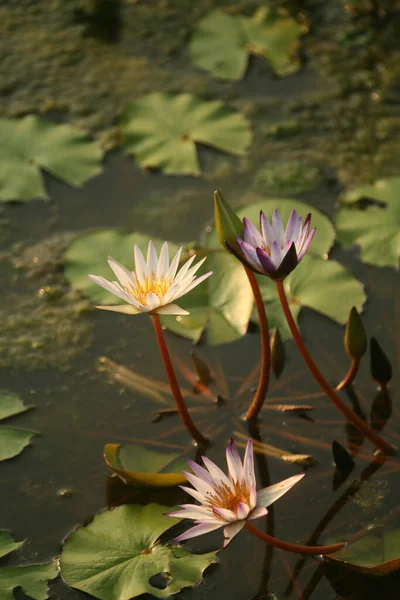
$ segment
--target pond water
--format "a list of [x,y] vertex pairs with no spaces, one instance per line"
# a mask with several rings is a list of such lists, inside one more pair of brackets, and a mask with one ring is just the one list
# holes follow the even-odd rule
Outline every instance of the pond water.
[[[6,422],[39,433],[19,457],[1,463],[0,494],[1,528],[11,530],[16,540],[29,540],[6,564],[44,562],[60,554],[62,541],[77,525],[87,523],[99,511],[127,500],[175,505],[186,500],[181,490],[129,490],[111,474],[102,457],[104,443],[145,443],[154,449],[185,452],[191,447],[186,433],[174,414],[153,423],[152,412],[164,407],[114,380],[98,366],[102,356],[153,380],[166,381],[150,320],[91,310],[91,303],[71,291],[63,275],[64,252],[74,235],[93,229],[130,229],[178,243],[199,240],[212,219],[212,193],[217,187],[235,208],[253,202],[256,195],[300,198],[334,220],[339,196],[348,187],[396,174],[399,153],[400,9],[394,3],[317,1],[296,3],[270,2],[276,8],[286,8],[307,24],[310,32],[301,44],[302,69],[281,79],[260,59],[252,58],[244,80],[224,84],[197,70],[186,54],[186,41],[197,19],[214,7],[206,0],[193,5],[188,0],[116,3],[104,29],[94,17],[109,3],[72,1],[68,7],[62,2],[3,2],[0,10],[6,24],[2,112],[6,117],[46,111],[51,119],[82,126],[111,147],[101,173],[78,190],[45,173],[50,202],[8,203],[2,206],[0,231],[2,292],[1,389],[12,391],[35,408]],[[281,379],[272,381],[267,403],[311,404],[314,410],[307,415],[264,408],[259,425],[250,429],[242,419],[258,377],[248,378],[260,359],[260,337],[254,325],[244,337],[230,344],[210,346],[203,340],[197,350],[227,384],[221,392],[227,401],[217,406],[199,397],[191,400],[196,424],[213,439],[207,455],[223,467],[225,443],[233,433],[238,441],[251,436],[287,452],[312,455],[315,463],[308,468],[263,453],[255,456],[260,488],[306,470],[306,478],[256,524],[282,539],[304,544],[344,538],[374,525],[381,534],[400,527],[399,504],[400,487],[399,458],[374,459],[372,446],[366,440],[356,453],[354,471],[338,487],[331,447],[334,438],[346,448],[358,439],[311,378],[292,340],[286,343],[287,360]],[[203,177],[168,176],[143,171],[117,145],[116,123],[125,103],[149,91],[192,92],[223,100],[250,116],[255,139],[246,158],[236,158],[201,146],[199,153]],[[201,585],[178,593],[181,599],[340,599],[399,598],[397,576],[374,579],[324,570],[318,562],[267,547],[244,531],[219,557],[219,563],[208,570]],[[393,406],[382,435],[399,447],[400,414],[396,399],[399,383],[399,343],[400,309],[398,271],[361,263],[358,249],[345,250],[337,243],[329,254],[365,285],[368,297],[362,317],[369,336],[376,336],[394,365],[390,391]],[[336,385],[349,367],[343,347],[343,327],[305,307],[300,316],[301,331],[310,350],[331,383]],[[369,417],[377,391],[365,356],[355,387],[361,413]],[[191,370],[191,341],[166,333],[172,355]],[[221,547],[221,531],[188,542],[196,553]],[[51,584],[51,597],[68,600],[88,597],[57,580]],[[269,167],[269,184],[261,190],[254,182],[257,171]],[[237,2],[234,8],[250,14],[257,3]],[[317,167],[318,178],[309,185],[306,171]],[[303,183],[298,181],[298,162],[306,165]],[[54,300],[43,299],[45,289],[58,291]],[[136,61],[130,79],[126,72],[129,61]],[[289,165],[283,175],[276,165]],[[50,314],[42,309],[49,302]]]

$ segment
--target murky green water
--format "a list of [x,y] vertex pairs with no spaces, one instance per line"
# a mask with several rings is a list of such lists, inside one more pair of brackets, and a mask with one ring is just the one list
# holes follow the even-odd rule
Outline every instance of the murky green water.
[[[338,196],[347,185],[395,174],[398,168],[400,116],[398,31],[400,16],[393,4],[390,16],[375,17],[368,2],[354,2],[346,9],[341,2],[301,2],[295,9],[312,23],[311,34],[303,41],[304,67],[292,76],[278,80],[261,60],[252,59],[246,78],[237,84],[217,83],[191,66],[184,47],[192,23],[213,6],[211,2],[140,2],[122,5],[120,29],[116,28],[114,42],[87,35],[95,32],[78,16],[93,9],[92,2],[1,2],[0,10],[4,24],[1,111],[8,116],[40,111],[85,127],[115,148],[106,159],[103,173],[78,191],[46,175],[50,202],[35,201],[25,205],[5,204],[1,217],[7,221],[0,229],[2,293],[0,345],[1,387],[15,392],[37,408],[10,421],[18,427],[37,430],[40,434],[19,458],[1,463],[0,526],[12,530],[16,539],[29,539],[21,554],[27,562],[43,561],[59,554],[62,540],[71,530],[111,503],[119,503],[127,491],[110,478],[102,456],[104,443],[153,440],[156,445],[180,449],[188,447],[187,437],[174,416],[152,424],[150,412],[160,407],[144,396],[112,383],[97,367],[99,356],[105,356],[153,379],[165,380],[150,321],[91,311],[85,300],[71,293],[62,275],[63,250],[70,234],[98,228],[129,228],[177,242],[199,239],[212,216],[212,192],[217,186],[235,207],[252,201],[258,169],[267,167],[270,195],[292,196],[294,183],[298,184],[295,195],[333,217]],[[305,543],[326,515],[326,528],[314,542],[323,542],[330,534],[345,537],[384,518],[386,527],[399,526],[399,490],[398,459],[388,459],[367,479],[359,492],[341,505],[340,497],[373,461],[370,444],[359,451],[355,470],[337,491],[332,491],[333,468],[331,445],[333,438],[347,446],[344,420],[318,392],[293,344],[288,342],[286,367],[280,382],[273,382],[269,402],[300,401],[316,406],[309,420],[265,409],[258,433],[263,442],[294,452],[313,454],[316,464],[307,470],[306,480],[271,511],[267,526],[280,538]],[[199,154],[204,178],[173,177],[144,173],[116,147],[115,123],[125,102],[150,90],[202,92],[228,101],[251,116],[256,139],[246,159],[233,158],[202,148]],[[309,558],[299,569],[298,557],[267,548],[244,532],[220,557],[220,564],[207,572],[203,584],[179,594],[183,599],[267,599],[270,591],[279,599],[375,599],[378,592],[387,600],[398,598],[398,581],[367,582],[348,577],[336,593],[317,562]],[[399,446],[400,413],[397,406],[400,310],[398,276],[394,270],[364,266],[357,258],[357,252],[335,247],[330,256],[346,266],[369,290],[364,316],[368,333],[380,339],[395,368],[392,384],[393,414],[385,429],[386,437]],[[259,336],[253,332],[237,342],[215,348],[201,347],[199,353],[213,364],[219,361],[229,383],[230,397],[225,405],[209,408],[199,399],[195,420],[215,438],[208,456],[222,462],[224,444],[234,430],[248,433],[240,417],[252,393],[234,395],[259,358]],[[332,384],[340,380],[348,366],[342,346],[343,330],[326,319],[304,309],[300,327],[309,346]],[[257,464],[261,487],[302,471],[301,467],[259,455]],[[368,416],[376,392],[365,360],[356,384],[362,410]],[[135,492],[136,500],[174,504],[184,498],[179,492]],[[168,334],[172,351],[190,366],[190,342]],[[197,552],[217,548],[222,538],[218,532],[190,543]],[[57,582],[52,585],[54,597],[68,600],[85,596]],[[311,166],[320,176],[298,183],[297,161]],[[58,290],[61,299],[47,300],[37,293],[47,287]],[[255,3],[239,2],[237,6],[251,11]],[[43,242],[44,248],[28,249]],[[53,324],[63,322],[62,331]]]

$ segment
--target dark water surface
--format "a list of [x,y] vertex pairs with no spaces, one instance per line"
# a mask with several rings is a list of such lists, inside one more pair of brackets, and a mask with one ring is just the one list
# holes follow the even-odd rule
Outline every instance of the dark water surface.
[[[333,218],[339,192],[352,182],[371,181],[379,174],[395,174],[388,145],[374,138],[377,121],[400,109],[393,82],[391,100],[375,113],[368,100],[372,89],[354,84],[351,64],[343,64],[344,78],[337,77],[341,48],[333,31],[336,17],[341,28],[354,25],[342,7],[328,1],[325,14],[322,3],[300,3],[315,17],[314,30],[302,50],[307,56],[303,70],[282,80],[275,78],[264,63],[253,60],[245,80],[234,86],[212,83],[221,97],[232,95],[237,107],[254,102],[257,109],[253,122],[256,138],[249,165],[203,148],[199,154],[206,178],[173,177],[144,173],[117,149],[107,156],[103,173],[78,191],[46,175],[46,184],[52,202],[33,201],[25,205],[7,204],[3,216],[9,220],[1,270],[6,305],[11,293],[30,298],[46,283],[47,272],[29,280],[22,272],[16,281],[9,261],[16,255],[12,245],[20,241],[26,248],[56,236],[100,228],[132,229],[177,242],[200,238],[212,215],[212,192],[217,186],[235,206],[251,201],[254,170],[272,159],[289,160],[306,157],[320,164],[323,174],[320,186],[299,196]],[[36,408],[7,422],[41,432],[19,457],[0,464],[0,528],[10,529],[17,540],[27,538],[26,546],[8,563],[45,561],[59,554],[63,538],[77,525],[85,522],[126,493],[111,478],[102,457],[104,443],[152,441],[160,448],[184,450],[189,446],[187,435],[174,416],[152,424],[151,412],[160,407],[145,396],[112,383],[97,367],[99,356],[105,356],[153,379],[166,380],[149,318],[130,318],[98,311],[84,317],[90,324],[91,343],[61,365],[32,369],[16,358],[1,370],[1,387],[20,394],[26,403],[33,403]],[[367,441],[359,451],[354,471],[338,490],[331,490],[334,471],[331,448],[333,438],[348,448],[348,434],[343,418],[320,393],[292,342],[287,342],[287,363],[282,378],[272,383],[268,401],[311,404],[315,407],[309,419],[264,409],[257,434],[262,441],[291,452],[312,454],[315,462],[302,482],[278,502],[267,519],[258,521],[258,526],[272,528],[277,538],[305,544],[321,521],[325,526],[313,543],[321,543],[330,536],[346,537],[365,528],[384,522],[383,528],[399,527],[400,465],[398,458],[372,464],[372,447]],[[201,586],[181,592],[179,598],[250,600],[256,598],[267,600],[270,591],[278,598],[325,600],[337,599],[376,600],[378,592],[385,600],[398,599],[399,581],[327,578],[315,559],[298,562],[299,557],[267,548],[244,531],[219,558],[219,564],[208,571]],[[344,251],[336,245],[330,256],[345,265],[366,287],[368,298],[363,317],[369,335],[376,336],[392,361],[394,375],[390,390],[394,409],[383,433],[392,443],[400,447],[400,413],[396,399],[399,387],[400,339],[400,310],[398,272],[362,265],[355,251]],[[230,398],[218,409],[199,400],[195,420],[214,439],[207,455],[223,466],[225,446],[233,431],[249,432],[240,418],[251,397],[250,390],[239,396],[235,393],[259,359],[260,340],[257,331],[232,344],[211,348],[203,344],[198,353],[212,364],[220,364],[229,384]],[[338,383],[349,365],[342,346],[343,329],[318,314],[303,308],[300,321],[305,340],[331,383]],[[303,471],[303,467],[260,455],[256,462],[260,487]],[[284,141],[265,136],[265,126],[289,117],[307,120],[308,132]],[[143,41],[134,44],[131,6],[122,27],[120,46],[158,64],[157,52]],[[368,419],[376,390],[365,359],[355,386],[361,409]],[[363,45],[355,50],[358,72],[375,77],[380,65],[390,73],[397,46],[376,62],[359,58],[368,51]],[[173,505],[185,499],[181,491],[136,492],[137,502],[154,501]],[[190,366],[191,342],[166,334],[173,353]],[[221,545],[221,531],[190,542],[194,551],[208,551]],[[52,597],[68,600],[88,597],[57,582],[51,585]],[[179,49],[166,61],[170,70],[195,72]],[[378,39],[389,25],[368,20],[373,43],[383,52]],[[357,93],[367,104],[368,110],[351,111],[347,103]],[[360,477],[365,480],[358,493],[341,502],[342,494]],[[159,52],[168,37],[168,18],[156,37]],[[371,138],[363,147],[348,143],[367,131]],[[332,69],[324,72],[320,57],[325,50]],[[107,43],[92,37],[90,43],[107,51]],[[333,99],[330,104],[319,96],[328,90]],[[12,101],[3,97],[5,110],[12,112]],[[304,107],[312,93],[321,99]],[[211,3],[202,2],[204,13]],[[62,280],[62,272],[50,276]],[[190,12],[187,1],[181,7]],[[213,168],[221,164],[225,172]],[[138,13],[143,20],[143,6]]]

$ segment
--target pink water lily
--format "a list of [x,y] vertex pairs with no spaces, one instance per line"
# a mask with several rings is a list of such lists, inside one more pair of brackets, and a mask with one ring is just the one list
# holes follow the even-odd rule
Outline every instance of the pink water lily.
[[138,246],[134,244],[135,272],[129,270],[114,259],[109,256],[108,263],[119,281],[109,281],[100,276],[92,275],[88,276],[92,281],[126,302],[124,305],[97,306],[97,308],[127,314],[137,314],[141,313],[179,315],[188,315],[188,312],[173,302],[186,294],[212,274],[209,272],[199,277],[195,275],[206,259],[200,260],[196,265],[191,266],[197,255],[194,255],[178,270],[182,248],[179,248],[170,264],[169,259],[168,244],[164,241],[158,258],[153,242],[149,241],[146,261]]
[[225,548],[245,525],[248,520],[256,519],[267,514],[269,506],[292,488],[295,484],[301,480],[304,474],[297,475],[265,488],[257,492],[256,485],[252,440],[248,440],[243,463],[232,439],[226,451],[228,471],[228,476],[206,456],[202,458],[204,468],[191,460],[187,460],[194,474],[185,472],[185,476],[192,485],[194,489],[182,486],[184,490],[198,501],[201,505],[185,504],[181,505],[180,510],[168,514],[170,516],[195,520],[195,526],[176,538],[178,542],[224,527]]
[[291,211],[285,230],[278,209],[273,212],[271,223],[261,210],[260,215],[260,232],[247,218],[243,219],[244,226],[243,239],[238,237],[237,241],[243,253],[244,262],[252,269],[273,279],[282,280],[298,265],[307,251],[316,231],[315,227],[310,230],[311,214],[307,214],[303,225],[302,218],[297,216],[296,210]]

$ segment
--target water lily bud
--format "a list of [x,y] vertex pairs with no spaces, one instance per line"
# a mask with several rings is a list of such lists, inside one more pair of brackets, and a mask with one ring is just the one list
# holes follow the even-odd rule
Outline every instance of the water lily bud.
[[367,347],[367,335],[362,320],[355,306],[351,308],[348,319],[344,339],[344,344],[347,352],[352,359],[359,360],[365,354]]
[[274,374],[276,378],[279,378],[283,370],[286,358],[286,354],[285,347],[278,328],[276,328],[272,334],[270,343],[271,347],[271,367]]
[[385,353],[380,346],[376,338],[372,337],[370,343],[370,364],[371,374],[374,380],[380,384],[385,386],[392,378],[392,367],[390,362]]
[[222,196],[218,190],[214,192],[214,213],[216,233],[221,244],[229,253],[230,251],[224,242],[228,242],[231,247],[240,253],[240,249],[236,237],[243,237],[243,233],[244,227],[243,223]]

